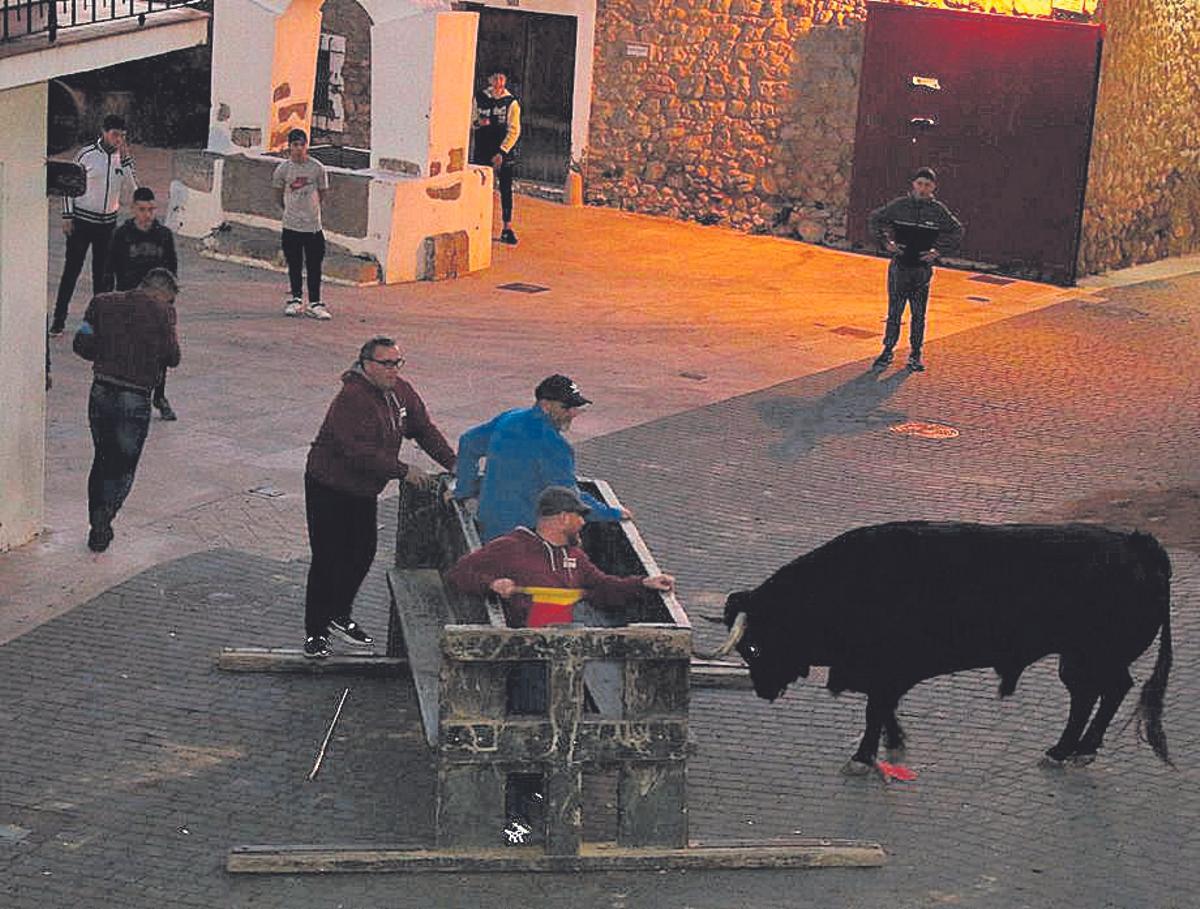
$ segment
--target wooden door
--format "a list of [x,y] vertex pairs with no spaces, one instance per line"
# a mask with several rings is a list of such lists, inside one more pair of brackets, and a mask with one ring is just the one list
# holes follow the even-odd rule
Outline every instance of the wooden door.
[[939,176],[938,195],[968,226],[960,258],[993,265],[1008,273],[1066,284],[1074,282],[1103,30],[1093,25],[869,3],[851,186],[848,234],[854,245],[874,249],[866,227],[869,210],[907,191],[912,171],[923,164],[935,167]]
[[475,76],[476,89],[485,88],[488,74],[498,69],[507,72],[509,90],[520,100],[522,130],[519,145],[518,178],[560,186],[564,183],[570,161],[577,20],[573,17],[525,12],[467,4],[466,8],[477,11],[480,15]]

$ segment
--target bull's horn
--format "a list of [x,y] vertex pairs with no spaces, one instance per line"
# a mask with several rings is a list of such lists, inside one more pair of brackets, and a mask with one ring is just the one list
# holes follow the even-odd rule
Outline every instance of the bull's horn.
[[695,656],[701,659],[713,660],[725,657],[735,648],[745,633],[748,617],[745,612],[739,612],[736,617],[726,640],[716,651],[708,652],[694,651]]

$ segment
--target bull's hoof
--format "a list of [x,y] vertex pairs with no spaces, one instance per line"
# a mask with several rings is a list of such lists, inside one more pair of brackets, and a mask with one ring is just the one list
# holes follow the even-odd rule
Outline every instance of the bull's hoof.
[[857,777],[866,776],[876,769],[873,763],[868,764],[851,757],[842,767],[841,770],[842,775],[850,777]]
[[1063,760],[1055,758],[1047,754],[1042,757],[1038,763],[1038,767],[1042,769],[1055,770],[1062,770],[1065,765]]
[[1085,767],[1091,764],[1096,760],[1097,754],[1093,751],[1092,753],[1076,754],[1070,756],[1065,760],[1068,766],[1079,768]]

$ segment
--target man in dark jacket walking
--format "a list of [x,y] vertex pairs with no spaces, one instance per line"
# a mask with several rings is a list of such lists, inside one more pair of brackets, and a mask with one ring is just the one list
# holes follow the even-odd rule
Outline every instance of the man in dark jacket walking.
[[377,542],[377,496],[393,477],[425,490],[433,487],[437,478],[418,467],[398,460],[402,441],[409,437],[448,471],[455,469],[455,453],[430,417],[419,394],[397,373],[405,361],[393,339],[380,336],[365,342],[354,365],[342,375],[343,387],[332,402],[308,456],[305,477],[306,515],[312,558],[307,580],[304,655],[316,658],[329,656],[329,633],[335,633],[349,644],[367,646],[374,641],[351,617],[352,603],[375,557]]
[[[173,233],[157,220],[155,195],[149,187],[140,187],[134,192],[132,205],[133,217],[122,224],[115,232],[109,247],[104,280],[106,289],[128,290],[138,286],[149,271],[155,268],[165,268],[178,278],[179,272]],[[175,421],[177,416],[165,396],[165,370],[152,394],[152,403],[165,421]]]
[[90,534],[87,543],[94,552],[105,552],[114,536],[111,524],[131,488],[149,427],[151,393],[163,369],[180,364],[180,349],[176,331],[174,301],[178,289],[174,276],[163,268],[152,269],[135,290],[100,294],[91,300],[74,343],[74,350],[93,363],[94,377],[89,399],[89,418],[95,453],[88,484]]
[[922,167],[914,174],[910,192],[871,212],[869,220],[869,230],[883,248],[893,256],[888,271],[888,313],[882,352],[874,362],[874,368],[883,368],[893,360],[893,347],[899,340],[901,320],[906,305],[911,307],[909,371],[925,371],[922,354],[928,296],[934,265],[941,254],[955,250],[961,241],[963,226],[944,204],[934,198],[937,175],[930,167]]

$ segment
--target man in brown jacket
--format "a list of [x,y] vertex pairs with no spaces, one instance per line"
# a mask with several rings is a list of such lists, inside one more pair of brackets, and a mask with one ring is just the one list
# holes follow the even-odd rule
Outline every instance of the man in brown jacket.
[[77,354],[93,362],[94,377],[89,399],[89,420],[95,452],[88,483],[90,529],[87,546],[95,552],[105,552],[114,536],[111,524],[131,488],[148,431],[151,411],[151,395],[164,369],[178,366],[181,354],[177,336],[174,303],[178,288],[174,275],[164,268],[150,270],[137,288],[123,292],[99,294],[91,300],[73,344]]
[[331,631],[350,644],[368,646],[374,641],[351,617],[352,603],[375,557],[377,545],[377,497],[391,479],[400,479],[419,488],[430,488],[437,479],[420,468],[398,460],[402,441],[409,437],[448,471],[455,469],[455,453],[430,417],[420,396],[397,372],[405,362],[394,339],[380,336],[365,342],[354,365],[342,375],[343,387],[332,403],[308,455],[305,479],[307,525],[312,556],[306,592],[306,656],[317,658],[328,656]]

